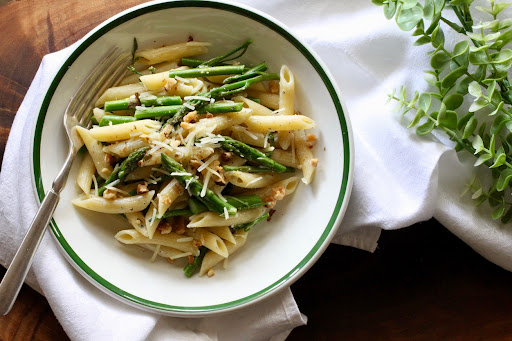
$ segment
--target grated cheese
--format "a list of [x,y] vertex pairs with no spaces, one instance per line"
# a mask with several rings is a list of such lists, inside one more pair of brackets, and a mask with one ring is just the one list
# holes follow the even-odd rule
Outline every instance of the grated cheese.
[[156,248],[155,249],[151,258],[150,259],[151,262],[155,262],[154,261],[160,250],[161,244],[157,244]]
[[151,168],[152,171],[159,172],[169,176],[170,176],[172,175],[168,172],[162,169],[158,168]]
[[245,188],[246,186],[246,188],[252,184],[259,181],[263,179],[263,177],[261,176],[253,180],[246,184]]
[[268,144],[268,137],[269,139],[270,132],[268,132],[265,136],[264,140],[264,144],[263,148],[267,148]]
[[183,78],[178,76],[174,76],[175,79],[184,83],[190,83],[191,80],[186,78]]
[[259,139],[257,138],[259,137],[248,130],[247,130],[245,131],[248,136],[255,140]]
[[194,100],[210,101],[210,98],[203,96],[185,96],[184,99],[186,101],[196,99]]
[[218,155],[213,155],[204,163],[196,170],[199,172],[201,172],[206,168],[214,161],[218,158]]
[[172,176],[192,176],[192,174],[187,172],[173,172],[169,174]]
[[92,178],[94,184],[95,192],[96,196],[99,196],[98,185],[98,183],[95,175],[93,173]]
[[174,260],[175,259],[190,256],[188,255],[192,255],[192,253],[190,252],[186,252],[184,253],[179,254],[169,257],[169,258]]
[[209,181],[211,177],[211,173],[209,172],[208,172],[205,177],[203,187],[201,191],[200,196],[203,197],[205,196],[208,184]]
[[226,207],[224,207],[224,215],[226,221],[229,217],[229,215]]
[[195,110],[195,106],[192,105],[188,103],[184,103],[183,106],[190,109],[191,110]]
[[183,237],[185,238],[180,238],[175,241],[182,243],[180,242],[188,242],[193,240],[193,237]]

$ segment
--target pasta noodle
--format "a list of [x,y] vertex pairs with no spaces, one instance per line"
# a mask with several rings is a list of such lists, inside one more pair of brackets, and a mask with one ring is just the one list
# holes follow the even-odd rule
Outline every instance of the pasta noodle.
[[237,59],[230,63],[229,55],[246,49],[238,48],[221,57],[203,61],[180,59],[208,53],[209,43],[192,41],[135,52],[133,64],[129,69],[138,73],[126,77],[119,85],[108,89],[97,99],[93,114],[98,123],[89,129],[76,128],[87,150],[82,160],[76,180],[81,193],[72,202],[75,207],[105,214],[122,214],[127,220],[114,237],[122,244],[139,246],[152,252],[151,261],[160,256],[171,262],[185,262],[184,273],[189,276],[198,269],[200,275],[212,276],[214,266],[229,257],[246,243],[248,232],[261,221],[269,220],[276,203],[295,191],[300,182],[308,184],[312,181],[318,161],[311,150],[317,137],[304,131],[315,127],[315,122],[305,115],[295,114],[295,79],[292,71],[287,65],[281,66],[280,75],[253,70],[267,70],[264,62],[254,67],[241,64]]

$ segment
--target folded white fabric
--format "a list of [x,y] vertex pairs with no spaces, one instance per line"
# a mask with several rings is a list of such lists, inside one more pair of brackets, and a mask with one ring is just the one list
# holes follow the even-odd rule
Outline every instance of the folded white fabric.
[[[413,47],[414,38],[398,29],[394,23],[385,19],[381,8],[364,1],[242,0],[241,2],[273,15],[314,48],[331,70],[342,92],[354,130],[356,162],[354,186],[347,213],[334,242],[371,251],[375,250],[381,229],[397,229],[434,217],[485,257],[506,269],[512,269],[512,257],[509,252],[512,241],[511,232],[501,229],[484,214],[475,210],[469,199],[461,200],[459,195],[472,172],[471,160],[460,161],[452,149],[431,139],[418,137],[401,122],[399,115],[392,113],[392,105],[384,105],[388,92],[403,84],[412,89],[425,90],[422,71],[429,68],[425,47]],[[237,340],[241,335],[250,340],[285,339],[291,329],[306,322],[305,317],[301,315],[288,289],[268,300],[233,314],[207,319],[184,319],[163,317],[137,310],[116,301],[96,289],[71,268],[60,254],[51,237],[47,234],[35,259],[29,282],[43,293],[69,336],[76,340],[191,340]],[[8,265],[37,207],[37,202],[32,189],[29,141],[41,101],[58,65],[70,52],[66,49],[45,57],[16,117],[5,153],[0,180],[3,227],[0,231],[0,264]]]

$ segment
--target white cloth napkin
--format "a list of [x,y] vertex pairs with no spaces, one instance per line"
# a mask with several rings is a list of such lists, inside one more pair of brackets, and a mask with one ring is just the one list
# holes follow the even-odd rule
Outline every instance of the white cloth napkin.
[[[426,47],[412,47],[414,38],[398,29],[394,22],[385,20],[381,9],[367,1],[244,0],[240,2],[273,15],[314,48],[328,65],[342,92],[354,130],[356,159],[354,186],[347,213],[333,242],[372,251],[376,249],[381,229],[397,229],[434,217],[486,258],[507,269],[512,269],[511,252],[512,232],[500,228],[483,213],[475,209],[469,199],[460,199],[459,195],[472,173],[471,159],[461,161],[453,150],[431,138],[419,137],[404,127],[407,123],[392,111],[393,106],[384,104],[387,93],[403,84],[410,89],[425,90],[422,71],[429,68]],[[112,299],[95,288],[71,268],[60,254],[50,235],[46,235],[38,252],[28,282],[44,294],[65,330],[73,340],[236,340],[241,338],[253,340],[283,340],[292,328],[306,323],[306,319],[299,311],[289,289],[263,302],[236,313],[215,318],[187,319],[163,317],[134,309]],[[37,207],[30,180],[29,140],[42,99],[58,65],[69,53],[69,48],[46,56],[17,114],[6,149],[0,177],[2,225],[0,232],[0,263],[7,267]],[[448,43],[453,36],[447,35]]]

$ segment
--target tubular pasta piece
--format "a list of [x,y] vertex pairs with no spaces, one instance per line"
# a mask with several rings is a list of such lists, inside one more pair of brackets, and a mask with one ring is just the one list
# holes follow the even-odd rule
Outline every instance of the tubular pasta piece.
[[77,198],[72,201],[73,205],[90,210],[98,212],[114,214],[138,212],[144,210],[150,203],[150,201],[156,191],[151,191],[144,194],[127,197],[123,197],[112,200],[107,200],[102,197],[95,196],[89,197]]
[[244,103],[244,106],[252,110],[252,115],[259,116],[274,116],[273,111],[268,108],[264,106],[245,97],[239,96],[232,98],[236,102],[240,102]]
[[84,128],[77,126],[76,130],[82,139],[93,161],[95,166],[98,173],[103,179],[107,179],[110,174],[113,170],[111,164],[107,162],[106,157],[106,153],[103,152],[102,148],[102,144],[91,136],[90,131]]
[[288,175],[281,174],[267,173],[268,174],[260,173],[249,173],[238,171],[230,171],[225,173],[225,177],[229,182],[238,187],[247,188],[261,188],[269,186],[281,180]]
[[167,61],[176,61],[184,57],[189,57],[204,54],[208,52],[208,47],[212,44],[204,42],[193,42],[193,44],[188,42],[164,46],[159,48],[142,50],[136,53],[135,57],[140,57],[138,61],[143,64],[155,64]]
[[271,109],[276,110],[279,108],[279,95],[277,94],[273,94],[265,92],[252,90],[253,89],[248,89],[247,94],[248,92],[248,97],[251,97],[256,98],[260,100],[260,104]]
[[118,232],[115,236],[117,240],[125,244],[147,244],[160,245],[174,248],[180,250],[184,252],[190,252],[196,257],[199,253],[198,248],[193,245],[192,241],[186,242],[179,242],[178,240],[183,238],[183,236],[172,232],[163,235],[159,233],[155,233],[152,239],[144,236],[134,229],[128,230],[122,230]]
[[128,98],[135,93],[141,93],[147,90],[145,88],[142,84],[137,83],[135,84],[131,84],[114,87],[107,89],[100,97],[95,104],[96,107],[103,107],[104,103],[108,101],[123,99]]
[[106,153],[113,154],[122,158],[126,158],[133,152],[141,148],[149,146],[148,142],[143,139],[139,138],[130,138],[130,139],[116,143],[113,143],[107,146],[103,147],[103,151]]
[[138,121],[109,126],[98,127],[94,127],[89,130],[89,134],[95,139],[102,142],[110,142],[130,139],[132,134],[135,132],[141,132],[144,134],[149,134],[156,131],[161,127],[161,123],[154,120],[147,119]]
[[[202,276],[204,275],[211,269],[220,262],[226,258],[219,255],[219,254],[210,251],[206,253],[206,254],[201,265],[199,275]],[[247,239],[247,232],[243,231],[236,234],[235,238],[236,244],[228,242],[225,242],[229,257],[231,255],[244,245]]]
[[252,116],[247,119],[244,123],[248,126],[249,129],[257,132],[280,131],[292,130],[305,129],[311,129],[315,127],[315,122],[310,118],[306,116],[302,115],[278,115],[274,116]]
[[146,228],[144,215],[140,212],[136,212],[132,213],[126,213],[125,215],[127,219],[134,228],[142,235],[147,237],[147,233],[148,233]]
[[314,158],[313,154],[310,148],[308,148],[306,138],[305,132],[301,130],[295,133],[295,146],[296,150],[297,158],[299,162],[302,167],[303,177],[302,181],[306,184],[308,184],[312,181],[316,168],[318,160]]
[[89,194],[90,192],[94,174],[96,171],[96,167],[89,153],[85,154],[78,171],[77,179],[76,181],[78,186],[82,189],[85,194]]
[[209,226],[211,227],[206,227],[206,231],[207,230],[225,240],[231,243],[236,244],[236,240],[233,235],[229,227],[227,226]]
[[205,212],[200,214],[192,215],[190,218],[190,223],[186,226],[190,228],[195,227],[225,226],[230,226],[242,224],[252,221],[264,214],[266,208],[262,206],[257,208],[246,210],[238,210],[237,214],[226,219],[224,217],[212,212]]
[[228,251],[224,242],[220,237],[212,233],[205,229],[201,228],[197,228],[194,233],[195,238],[200,241],[200,243],[206,247],[210,250],[225,258],[228,256]]

